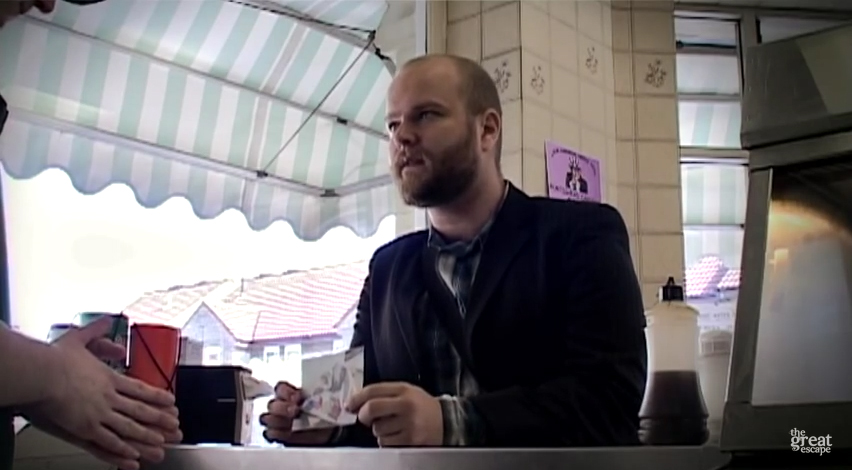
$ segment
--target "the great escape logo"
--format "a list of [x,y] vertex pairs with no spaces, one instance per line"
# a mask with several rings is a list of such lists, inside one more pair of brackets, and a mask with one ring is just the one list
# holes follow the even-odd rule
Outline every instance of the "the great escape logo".
[[791,447],[793,451],[804,453],[811,453],[821,455],[830,453],[831,447],[831,435],[819,436],[808,436],[805,431],[794,428],[790,431],[791,439]]

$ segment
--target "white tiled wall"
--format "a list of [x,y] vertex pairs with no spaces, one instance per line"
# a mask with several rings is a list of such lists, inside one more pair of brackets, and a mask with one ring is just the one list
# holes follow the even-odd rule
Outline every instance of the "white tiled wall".
[[[590,0],[516,1],[432,0],[429,7],[446,13],[433,15],[434,21],[445,21],[445,51],[478,60],[497,82],[504,108],[503,171],[507,178],[533,196],[546,193],[544,140],[552,139],[601,159],[604,176],[604,199],[621,211],[630,232],[632,252],[648,306],[659,286],[669,276],[682,277],[683,261],[675,72],[675,46],[672,0]],[[432,43],[434,52],[442,51]]]
[[629,226],[637,269],[642,283],[646,306],[653,302],[659,286],[671,275],[682,282],[683,271],[683,240],[682,231],[677,106],[675,82],[675,42],[673,20],[673,3],[669,0],[648,0],[640,2],[613,1],[611,13],[616,127],[615,159],[619,168],[615,177],[618,196],[618,206]]
[[610,11],[609,2],[589,1],[458,1],[446,1],[448,18],[446,51],[478,60],[496,79],[504,107],[504,127],[503,170],[506,177],[534,196],[546,193],[544,140],[552,139],[600,158],[607,179],[603,194],[609,202],[615,202],[615,105],[613,93]]

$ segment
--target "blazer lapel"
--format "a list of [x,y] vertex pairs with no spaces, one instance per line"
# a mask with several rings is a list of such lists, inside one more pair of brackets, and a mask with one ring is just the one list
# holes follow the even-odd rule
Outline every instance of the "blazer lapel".
[[472,332],[476,322],[483,311],[488,301],[503,278],[507,270],[530,236],[532,219],[528,203],[528,196],[510,184],[507,196],[491,227],[484,245],[472,288],[465,320],[466,343],[470,345]]
[[422,273],[417,267],[417,263],[405,263],[401,266],[398,265],[390,277],[393,281],[386,294],[388,298],[386,304],[392,308],[394,320],[402,336],[402,346],[406,349],[405,353],[410,362],[411,369],[407,369],[407,373],[402,375],[412,375],[419,379],[420,371],[420,351],[418,339],[416,332],[416,318],[422,313],[418,311],[420,299],[422,298]]

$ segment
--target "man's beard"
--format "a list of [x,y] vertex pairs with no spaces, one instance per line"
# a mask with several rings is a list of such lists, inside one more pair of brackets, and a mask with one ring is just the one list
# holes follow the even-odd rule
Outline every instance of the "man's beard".
[[399,171],[395,175],[398,189],[404,202],[409,205],[421,208],[426,208],[446,205],[459,199],[471,186],[476,178],[478,161],[474,146],[474,132],[471,128],[465,138],[457,144],[452,146],[440,155],[422,157],[428,161],[427,174],[422,178],[411,177],[406,180]]

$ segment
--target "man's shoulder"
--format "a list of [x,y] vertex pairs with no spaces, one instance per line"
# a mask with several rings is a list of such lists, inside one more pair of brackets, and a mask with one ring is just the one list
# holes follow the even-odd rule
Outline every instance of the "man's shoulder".
[[609,229],[619,231],[626,231],[624,219],[616,208],[609,204],[584,201],[561,200],[537,196],[529,198],[529,203],[535,207],[537,223],[543,226],[560,227],[575,230],[580,230],[593,228],[598,229]]
[[374,252],[370,265],[371,271],[377,267],[384,267],[390,265],[400,258],[409,259],[413,255],[420,252],[427,240],[428,236],[428,231],[424,230],[420,230],[402,235],[387,243],[381,246]]

